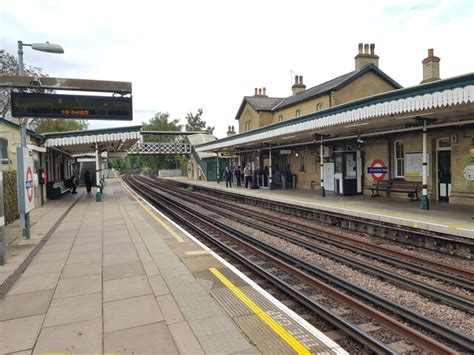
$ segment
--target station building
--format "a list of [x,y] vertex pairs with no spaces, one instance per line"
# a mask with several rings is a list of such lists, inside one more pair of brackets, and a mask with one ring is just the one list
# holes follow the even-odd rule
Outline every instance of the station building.
[[232,165],[251,166],[256,184],[264,188],[283,188],[318,189],[323,197],[327,192],[342,195],[386,195],[413,200],[421,199],[421,208],[429,209],[429,201],[442,201],[455,204],[474,205],[474,73],[441,80],[439,68],[440,59],[429,49],[427,58],[422,61],[423,79],[419,85],[403,88],[379,68],[374,45],[359,44],[359,52],[355,58],[355,70],[307,90],[300,75],[295,78],[292,96],[284,98],[268,97],[265,88],[255,90],[254,96],[244,96],[236,116],[240,133],[197,146],[196,152],[210,152],[235,156]]

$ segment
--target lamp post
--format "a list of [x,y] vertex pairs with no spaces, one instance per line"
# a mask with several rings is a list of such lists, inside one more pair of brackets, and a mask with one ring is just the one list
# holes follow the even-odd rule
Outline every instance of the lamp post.
[[[28,46],[35,50],[49,53],[53,53],[60,54],[64,53],[64,49],[60,45],[52,44],[48,42],[42,43],[34,43],[28,44],[18,40],[18,76],[24,76],[23,49],[24,46]],[[19,199],[20,221],[21,227],[22,225],[23,235],[26,239],[30,239],[30,233],[29,214],[25,212],[24,202]],[[20,132],[21,144],[22,152],[26,147],[26,130],[27,118],[20,118]],[[22,191],[24,190],[23,186],[18,185],[18,191]],[[17,161],[18,163],[18,156]]]

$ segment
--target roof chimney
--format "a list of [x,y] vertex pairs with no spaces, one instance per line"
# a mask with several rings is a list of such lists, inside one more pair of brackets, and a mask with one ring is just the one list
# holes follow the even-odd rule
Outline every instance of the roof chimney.
[[434,81],[440,80],[440,70],[439,66],[440,58],[436,56],[434,56],[434,50],[432,49],[428,49],[428,57],[426,58],[422,61],[423,67],[423,79],[421,82],[421,84]]
[[260,96],[267,97],[266,93],[266,89],[265,87],[263,88],[255,88],[255,91],[254,96]]
[[[378,67],[378,61],[379,57],[375,53],[375,44],[373,43],[369,45],[369,44],[358,43],[358,53],[355,58],[355,70],[359,70],[363,68],[365,66],[369,64],[372,64]],[[370,54],[369,51],[369,47],[370,49]]]
[[236,133],[234,129],[234,126],[228,126],[227,137],[235,135]]
[[306,87],[303,83],[303,76],[301,76],[295,75],[295,83],[292,87],[292,89],[293,95],[294,95],[305,90],[306,88]]

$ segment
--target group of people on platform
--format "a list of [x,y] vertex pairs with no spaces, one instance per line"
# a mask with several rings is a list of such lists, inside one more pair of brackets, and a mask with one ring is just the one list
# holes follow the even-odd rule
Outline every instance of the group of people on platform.
[[[242,186],[242,181],[244,182],[245,188],[257,188],[258,182],[259,180],[263,186],[268,186],[269,180],[269,167],[267,166],[262,170],[260,170],[253,172],[249,164],[247,164],[242,171],[241,166],[238,166],[234,169],[228,166],[226,166],[222,176],[226,183],[226,187],[231,187],[235,177],[236,184],[237,188]],[[290,170],[286,169],[281,171],[278,169],[273,170],[274,178],[273,184],[280,186],[283,179],[288,183],[288,187],[292,186],[291,185],[292,175]]]

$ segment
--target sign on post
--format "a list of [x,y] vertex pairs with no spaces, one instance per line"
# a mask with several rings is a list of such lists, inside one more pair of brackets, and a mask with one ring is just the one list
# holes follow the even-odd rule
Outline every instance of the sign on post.
[[13,117],[31,117],[57,119],[81,119],[92,120],[96,119],[103,120],[133,120],[132,97],[91,96],[85,95],[69,95],[15,92],[11,92],[11,108]]
[[32,210],[35,206],[34,195],[34,170],[33,151],[27,148],[17,147],[17,167],[18,195],[18,199],[20,207],[20,212],[27,213]]

